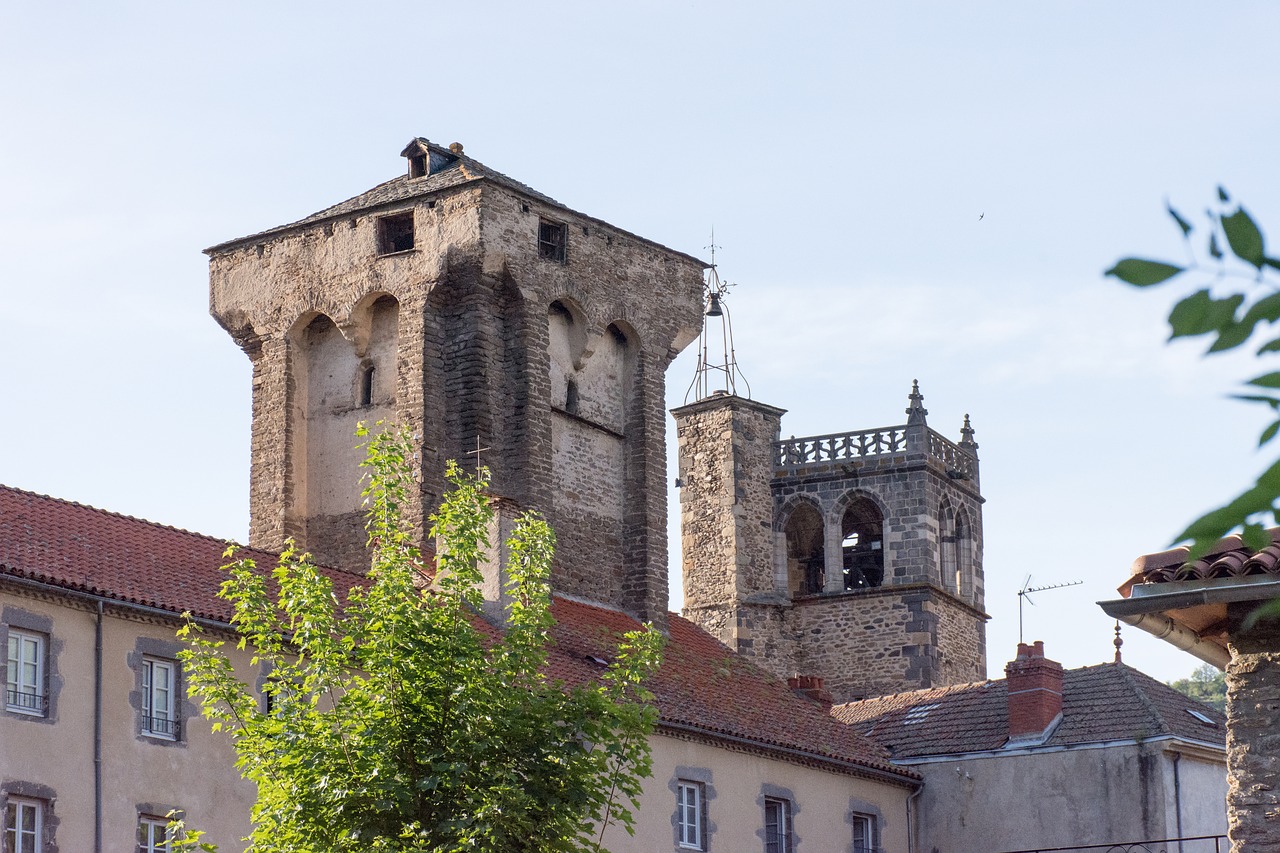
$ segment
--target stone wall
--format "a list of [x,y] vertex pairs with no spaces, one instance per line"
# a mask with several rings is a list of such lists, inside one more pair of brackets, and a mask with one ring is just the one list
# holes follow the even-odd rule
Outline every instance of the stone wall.
[[1228,621],[1231,625],[1230,660],[1227,669],[1227,745],[1229,789],[1227,799],[1231,853],[1257,853],[1280,850],[1280,622],[1264,620],[1246,632],[1242,627],[1249,614],[1259,603],[1247,601],[1228,605]]
[[[334,435],[365,414],[394,417],[419,436],[421,492],[410,512],[420,528],[442,494],[445,459],[456,458],[473,465],[476,448],[493,473],[492,490],[522,507],[540,510],[554,524],[559,542],[554,581],[558,587],[662,623],[667,600],[664,416],[664,372],[671,359],[697,335],[701,315],[702,263],[540,198],[487,180],[466,182],[425,195],[210,249],[211,311],[254,362],[254,413],[250,505],[252,545],[277,550],[292,535],[324,561],[346,566],[359,562],[363,547],[358,492],[350,487],[352,455]],[[414,247],[394,254],[378,255],[378,219],[405,211],[413,214]],[[583,344],[566,366],[562,343],[553,340],[549,314],[554,303],[571,304]],[[395,346],[379,346],[368,307],[385,294],[397,307]],[[543,221],[563,225],[568,249],[564,263],[540,256],[537,237]],[[377,399],[361,413],[349,403],[366,360],[390,360],[376,366]],[[323,315],[339,335],[326,348],[306,350],[300,333]],[[336,389],[349,396],[335,407],[325,392]],[[569,378],[577,384],[576,406],[566,397]]]

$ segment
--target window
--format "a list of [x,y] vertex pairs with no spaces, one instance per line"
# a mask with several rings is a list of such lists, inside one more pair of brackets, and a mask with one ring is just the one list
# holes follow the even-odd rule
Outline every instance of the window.
[[790,853],[793,849],[791,830],[791,804],[789,800],[774,798],[766,798],[764,802],[765,818],[765,853]]
[[563,264],[566,260],[566,229],[563,224],[540,220],[539,224],[538,247],[540,257]]
[[360,390],[359,394],[361,407],[366,408],[372,406],[373,402],[374,378],[375,367],[371,364],[367,364],[362,367],[360,375]]
[[414,246],[414,226],[413,211],[383,217],[377,220],[378,253],[383,255],[412,250]]
[[875,816],[855,813],[852,817],[854,841],[854,853],[876,853],[879,849],[879,838],[877,820]]
[[138,853],[172,853],[171,836],[169,832],[167,819],[151,816],[140,816],[138,826]]
[[43,803],[37,800],[10,798],[7,805],[5,823],[5,853],[39,853],[43,845]]
[[706,850],[704,837],[705,823],[703,816],[703,783],[688,781],[678,781],[677,786],[677,809],[676,818],[678,843],[681,848],[696,850]]
[[8,632],[6,682],[6,706],[8,710],[31,715],[44,716],[47,708],[45,684],[45,635],[10,628]]
[[173,740],[178,738],[178,726],[175,712],[176,662],[148,659],[143,660],[143,707],[142,734]]

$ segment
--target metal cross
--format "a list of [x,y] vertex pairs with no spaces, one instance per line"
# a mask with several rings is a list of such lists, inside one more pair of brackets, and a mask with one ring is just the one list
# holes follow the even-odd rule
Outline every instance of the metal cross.
[[489,447],[481,447],[481,441],[479,436],[477,433],[476,440],[476,446],[475,450],[466,452],[466,455],[475,455],[476,459],[476,475],[479,477],[481,465],[481,453],[490,449]]

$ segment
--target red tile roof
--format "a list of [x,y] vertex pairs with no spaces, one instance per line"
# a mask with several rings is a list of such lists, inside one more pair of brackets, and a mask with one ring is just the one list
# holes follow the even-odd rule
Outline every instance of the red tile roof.
[[1254,575],[1280,575],[1280,528],[1270,530],[1271,544],[1255,555],[1249,551],[1238,536],[1230,536],[1220,540],[1211,552],[1201,559],[1187,563],[1188,549],[1182,547],[1140,557],[1133,564],[1130,577],[1121,588],[1122,593],[1128,595],[1128,590],[1134,583],[1156,583],[1244,577]]
[[[0,575],[179,614],[186,610],[201,618],[227,623],[232,607],[216,595],[225,575],[221,569],[226,541],[0,485]],[[912,771],[890,765],[887,750],[833,719],[821,706],[794,695],[784,683],[737,656],[694,624],[672,613],[669,618],[670,637],[662,666],[650,684],[664,726],[671,733],[720,739],[805,762],[825,762],[898,778],[908,784],[919,777]],[[640,626],[636,619],[617,611],[557,596],[552,609],[556,620],[549,674],[570,683],[582,683],[598,676],[601,666],[589,658],[608,660],[614,655],[617,636]],[[324,568],[341,596],[364,579],[360,574]],[[241,551],[264,567],[275,565],[276,554],[248,549]]]
[[[1060,747],[1171,736],[1225,747],[1225,715],[1124,664],[1111,663],[1064,671],[1062,720],[1042,748]],[[837,706],[832,715],[888,747],[895,760],[1003,749],[1009,733],[1006,681],[1002,679],[904,693]],[[1193,710],[1211,719],[1215,725],[1207,725],[1188,712]]]

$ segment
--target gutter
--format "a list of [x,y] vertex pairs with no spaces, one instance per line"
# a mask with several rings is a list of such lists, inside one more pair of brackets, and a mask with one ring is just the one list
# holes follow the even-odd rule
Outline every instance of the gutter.
[[761,751],[775,753],[838,767],[854,774],[897,785],[920,789],[924,783],[920,780],[910,778],[914,771],[895,772],[883,770],[849,760],[836,758],[800,749],[763,742],[740,736],[723,733],[683,723],[660,720],[654,730],[660,734],[663,730],[694,735],[750,747]]
[[1127,624],[1140,629],[1214,666],[1220,670],[1225,670],[1230,660],[1230,653],[1215,643],[1204,639],[1195,632],[1179,624],[1164,614],[1150,613],[1135,615],[1123,615],[1112,613],[1105,605],[1111,602],[1103,602],[1103,608],[1108,614]]
[[[185,618],[182,612],[137,603],[46,582],[8,574],[0,573],[0,584],[7,583],[40,591],[83,600],[91,603],[98,607],[105,605],[155,616],[159,616],[174,621],[181,621]],[[191,615],[190,620],[201,627],[227,632],[234,632],[233,626],[229,623],[206,617],[199,617]]]

